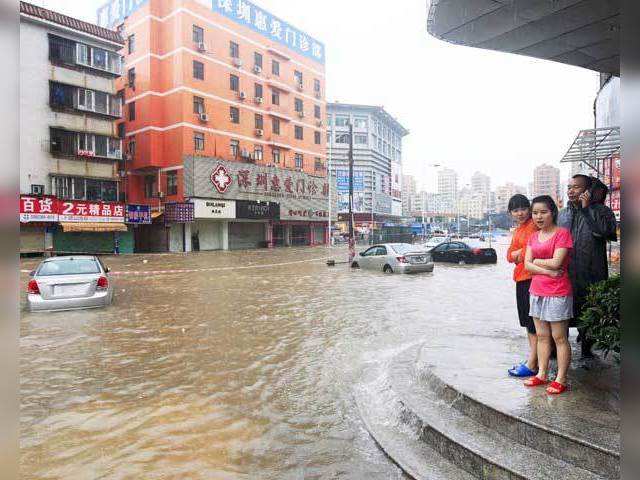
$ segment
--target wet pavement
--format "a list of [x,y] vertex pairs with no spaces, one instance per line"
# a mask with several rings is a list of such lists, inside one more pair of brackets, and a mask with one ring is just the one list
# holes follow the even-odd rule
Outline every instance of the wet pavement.
[[[402,473],[381,452],[365,430],[354,402],[354,390],[367,388],[367,374],[410,345],[451,337],[452,333],[500,334],[511,340],[523,334],[517,322],[510,266],[502,260],[505,245],[498,245],[498,265],[479,266],[437,265],[433,274],[403,276],[348,269],[345,264],[327,268],[326,258],[346,259],[346,249],[311,248],[174,255],[123,256],[104,260],[114,273],[115,304],[102,310],[31,314],[23,311],[21,325],[22,479],[164,478],[215,479],[238,478],[281,479],[320,478],[402,479]],[[20,266],[26,272],[38,263],[29,259]]]

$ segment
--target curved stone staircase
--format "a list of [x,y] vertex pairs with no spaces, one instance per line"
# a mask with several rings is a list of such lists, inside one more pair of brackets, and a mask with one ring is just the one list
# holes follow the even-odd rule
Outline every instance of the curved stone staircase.
[[[575,390],[586,389],[588,394],[549,398],[543,390],[528,391],[514,379],[498,374],[494,389],[475,389],[454,359],[448,358],[445,365],[434,346],[411,347],[397,355],[391,362],[386,373],[374,388],[357,392],[356,398],[361,415],[368,430],[382,449],[412,478],[436,480],[498,479],[581,480],[612,479],[620,477],[619,419],[616,403],[605,392],[593,391],[577,379]],[[509,394],[511,388],[519,396],[516,400],[499,396]],[[491,375],[504,371],[500,365]]]

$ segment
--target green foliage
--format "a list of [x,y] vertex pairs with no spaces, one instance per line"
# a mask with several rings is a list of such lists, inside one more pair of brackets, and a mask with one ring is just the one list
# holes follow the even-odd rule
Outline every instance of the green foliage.
[[620,276],[616,275],[607,280],[595,284],[590,287],[584,308],[579,319],[579,326],[586,329],[587,336],[595,342],[595,348],[603,351],[606,358],[612,351],[616,361],[620,363],[620,340],[621,336],[620,317],[620,289],[621,281]]

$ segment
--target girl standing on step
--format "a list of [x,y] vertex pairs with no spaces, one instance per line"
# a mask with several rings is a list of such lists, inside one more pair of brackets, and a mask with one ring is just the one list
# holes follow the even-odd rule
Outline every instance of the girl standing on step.
[[508,211],[516,222],[517,226],[513,234],[512,241],[507,253],[507,260],[515,265],[512,279],[516,282],[516,300],[520,326],[526,328],[530,347],[528,359],[524,362],[511,368],[508,372],[510,376],[519,377],[529,377],[534,376],[538,373],[537,340],[534,322],[529,312],[530,306],[530,296],[529,292],[533,275],[525,267],[525,254],[530,236],[538,230],[532,219],[530,203],[526,196],[517,193],[509,200]]
[[556,345],[557,353],[558,371],[555,381],[548,386],[547,394],[560,394],[566,390],[568,370],[571,358],[571,349],[567,338],[569,321],[573,316],[572,286],[567,271],[570,251],[573,247],[573,240],[569,230],[557,226],[558,209],[553,199],[548,194],[534,198],[532,202],[532,214],[533,220],[539,231],[530,236],[525,256],[525,268],[533,274],[530,290],[530,315],[533,317],[537,336],[537,347],[539,368],[537,375],[525,381],[525,385],[532,387],[547,384],[548,365],[552,347],[552,338]]

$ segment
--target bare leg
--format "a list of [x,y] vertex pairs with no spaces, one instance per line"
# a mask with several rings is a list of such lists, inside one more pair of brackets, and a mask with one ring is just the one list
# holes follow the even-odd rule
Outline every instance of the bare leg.
[[563,321],[561,322],[555,322],[551,323],[551,328],[553,339],[556,345],[558,360],[558,372],[555,380],[562,385],[566,385],[567,379],[567,373],[571,359],[571,350],[567,335],[567,329],[568,321]]
[[547,381],[547,375],[551,350],[551,330],[549,322],[542,321],[535,317],[534,319],[537,335],[537,355],[538,357],[539,369],[537,377],[541,380]]
[[529,352],[529,356],[527,362],[527,367],[531,370],[535,371],[538,367],[537,339],[537,335],[535,334],[528,333],[528,339],[530,347]]

